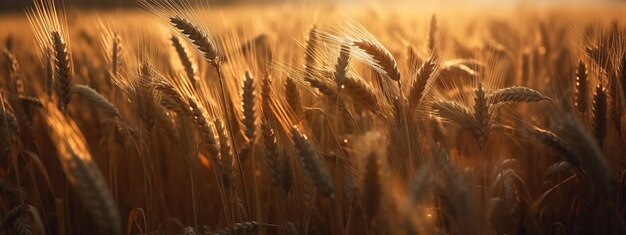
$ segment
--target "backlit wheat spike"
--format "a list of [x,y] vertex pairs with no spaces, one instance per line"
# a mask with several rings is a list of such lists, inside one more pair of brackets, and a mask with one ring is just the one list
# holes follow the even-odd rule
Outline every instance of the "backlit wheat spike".
[[160,91],[164,95],[161,99],[161,104],[165,106],[169,109],[177,112],[183,115],[194,116],[194,114],[189,106],[185,100],[182,96],[170,83],[165,80],[157,80],[154,85],[154,89]]
[[279,146],[273,129],[271,129],[268,122],[264,121],[261,126],[262,133],[266,159],[267,167],[271,182],[278,188],[282,188],[285,192],[289,192],[291,185],[291,168],[289,164],[289,157],[285,155],[282,151]]
[[74,93],[78,94],[85,99],[91,103],[95,105],[105,112],[108,116],[113,117],[120,117],[119,111],[113,104],[109,102],[107,98],[103,96],[92,88],[82,85],[74,85],[72,91]]
[[570,114],[562,118],[563,122],[560,134],[568,143],[576,157],[580,162],[581,167],[585,172],[593,186],[591,188],[596,196],[605,200],[612,195],[614,188],[611,186],[614,185],[613,172],[611,167],[602,153],[600,146],[595,143],[592,138],[583,128]]
[[529,102],[536,102],[544,100],[549,100],[549,98],[544,96],[537,91],[526,87],[518,86],[513,86],[515,87],[510,87],[496,90],[490,93],[487,98],[491,105],[495,105],[508,103]]
[[340,51],[338,59],[337,57],[337,62],[335,66],[335,72],[334,74],[335,82],[339,88],[340,87],[344,84],[344,82],[349,69],[348,67],[350,59],[350,47],[346,44],[342,44]]
[[171,38],[172,45],[173,45],[178,56],[185,71],[187,77],[191,83],[194,88],[197,86],[196,83],[197,81],[196,70],[191,58],[190,58],[186,48],[185,47],[176,36],[172,35]]
[[367,41],[354,41],[353,45],[369,54],[380,69],[386,76],[395,81],[400,81],[400,73],[397,67],[397,63],[391,54],[385,49],[378,46],[377,45]]
[[478,87],[474,91],[475,95],[474,100],[475,101],[473,110],[473,114],[476,125],[475,129],[474,134],[478,141],[480,146],[482,147],[486,141],[491,128],[491,118],[489,114],[489,108],[490,104],[486,101],[485,93],[483,90],[483,85],[478,83]]
[[210,154],[212,159],[216,160],[219,154],[219,150],[215,136],[206,119],[204,111],[197,103],[194,98],[189,98],[189,107],[196,123],[198,126],[198,130],[202,138],[206,143]]
[[428,58],[430,59],[426,60],[416,73],[415,79],[410,89],[408,99],[409,103],[414,109],[418,107],[422,102],[424,95],[425,90],[427,86],[428,82],[432,77],[433,73],[437,70],[437,65],[433,58]]
[[316,26],[314,26],[310,29],[309,34],[309,38],[307,42],[305,53],[305,78],[313,80],[315,75],[315,65],[316,63],[314,55],[318,45],[318,35]]
[[96,230],[101,234],[120,234],[121,230],[121,222],[119,213],[103,176],[87,149],[85,139],[73,121],[66,118],[58,111],[54,107],[53,103],[47,103],[44,113],[44,116],[50,131],[49,133],[56,146],[59,159],[62,163],[63,169],[68,180],[74,188],[87,212],[92,218],[96,226]]
[[209,40],[208,35],[190,22],[183,18],[177,16],[169,17],[170,23],[171,23],[186,36],[187,36],[190,40],[202,54],[204,59],[215,66],[219,64],[220,60],[216,45],[215,45]]
[[42,102],[38,98],[26,96],[19,96],[19,99],[24,107],[30,107],[43,108],[44,106]]
[[347,76],[344,82],[343,86],[345,91],[352,97],[355,102],[364,108],[373,112],[380,112],[379,108],[380,110],[378,99],[374,91],[366,82],[359,78],[352,76]]
[[336,90],[332,84],[323,80],[314,79],[307,77],[303,78],[311,87],[316,88],[319,92],[323,94],[332,102],[337,102],[337,94]]
[[576,91],[575,100],[575,105],[581,113],[585,113],[587,109],[588,95],[588,76],[586,67],[584,62],[581,60],[579,63],[576,74],[577,75],[576,80],[575,87]]
[[319,192],[327,196],[334,197],[334,191],[333,180],[328,170],[323,163],[323,159],[318,158],[321,157],[316,153],[308,139],[295,127],[292,130],[292,138],[295,144],[295,146],[300,156],[301,161],[302,165],[308,176],[312,180],[316,187]]
[[285,82],[285,93],[287,100],[287,102],[289,106],[296,116],[300,116],[302,113],[302,104],[300,91],[298,89],[297,84],[292,78],[288,77]]
[[11,91],[19,95],[24,95],[24,88],[25,90],[23,76],[21,74],[20,66],[17,60],[12,53],[6,50],[3,51],[3,56],[7,64],[9,75],[11,79]]
[[228,188],[234,184],[235,178],[235,158],[232,151],[231,145],[227,131],[223,123],[220,118],[214,119],[214,124],[219,138],[220,152],[219,164],[223,183],[225,188]]
[[55,64],[56,70],[57,91],[60,101],[60,106],[64,113],[67,111],[67,107],[70,101],[72,93],[71,91],[72,87],[72,82],[71,65],[69,53],[65,42],[63,38],[59,32],[55,31],[56,32],[52,32],[52,39],[54,51]]
[[252,77],[247,70],[245,73],[245,78],[243,87],[242,100],[242,107],[244,115],[243,123],[245,127],[245,135],[249,140],[253,140],[255,136],[256,128],[255,90],[254,81]]
[[600,83],[596,88],[593,99],[592,114],[592,120],[593,118],[592,126],[593,134],[601,147],[604,139],[606,135],[607,121],[607,100],[606,91]]
[[538,127],[533,127],[528,130],[529,131],[529,135],[539,140],[547,146],[563,157],[568,162],[572,165],[578,167],[580,164],[575,155],[571,151],[567,143],[556,134],[548,130],[543,129]]

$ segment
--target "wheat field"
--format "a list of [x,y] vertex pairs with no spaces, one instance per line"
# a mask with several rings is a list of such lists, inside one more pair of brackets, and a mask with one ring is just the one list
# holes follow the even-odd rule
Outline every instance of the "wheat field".
[[535,5],[421,5],[398,3],[339,4],[333,2],[212,5],[197,1],[139,0],[133,9],[84,9],[65,6],[62,1],[36,0],[22,11],[0,13],[0,201],[1,231],[5,234],[502,234],[622,234],[626,232],[626,42],[626,4]]

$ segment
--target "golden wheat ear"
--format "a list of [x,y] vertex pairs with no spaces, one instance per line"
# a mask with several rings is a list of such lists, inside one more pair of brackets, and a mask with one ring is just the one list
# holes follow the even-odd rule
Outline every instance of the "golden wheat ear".
[[67,179],[74,188],[87,212],[92,218],[98,232],[102,234],[120,234],[121,230],[121,221],[117,207],[114,202],[106,182],[100,170],[94,161],[89,151],[84,137],[74,122],[56,109],[54,104],[48,102],[42,113],[49,129],[50,138],[55,143],[59,160],[61,163]]

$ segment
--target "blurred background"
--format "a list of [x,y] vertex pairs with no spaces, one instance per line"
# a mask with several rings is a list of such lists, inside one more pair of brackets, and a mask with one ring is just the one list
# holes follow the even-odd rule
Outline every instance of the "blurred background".
[[[247,3],[258,4],[267,4],[272,3],[276,4],[289,3],[303,4],[320,3],[347,3],[351,4],[368,3],[407,3],[437,5],[453,4],[474,5],[510,5],[533,4],[577,5],[582,4],[588,5],[607,4],[619,4],[626,3],[626,0],[197,0],[207,2],[212,5],[223,5]],[[67,7],[90,8],[124,8],[136,6],[136,0],[64,0]],[[0,11],[20,11],[31,4],[33,0],[0,0]],[[60,0],[55,1],[60,2]]]

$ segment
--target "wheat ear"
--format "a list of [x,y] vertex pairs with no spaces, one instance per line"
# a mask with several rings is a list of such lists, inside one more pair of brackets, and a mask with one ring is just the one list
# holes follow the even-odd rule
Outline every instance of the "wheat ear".
[[300,156],[302,164],[305,170],[306,175],[312,180],[319,192],[323,193],[325,195],[332,197],[334,196],[334,191],[333,180],[328,170],[321,161],[318,154],[314,150],[306,136],[304,136],[295,126],[292,130],[292,137],[296,148]]
[[185,47],[176,36],[172,35],[171,40],[172,44],[178,56],[185,71],[187,77],[195,89],[197,86],[197,80],[196,71],[193,63]]
[[78,94],[84,98],[91,103],[98,107],[102,110],[109,116],[114,118],[120,116],[119,110],[110,102],[109,102],[107,98],[103,96],[95,90],[87,86],[83,85],[74,85],[71,92]]
[[577,74],[575,86],[576,93],[575,98],[575,105],[581,113],[585,113],[587,109],[588,95],[588,76],[586,67],[584,62],[581,60],[579,62],[576,74]]
[[67,46],[64,39],[58,31],[54,31],[52,34],[52,39],[54,51],[55,59],[56,74],[57,88],[57,93],[59,97],[60,101],[60,107],[63,112],[67,112],[67,107],[70,101],[72,93],[72,86],[71,63],[70,58]]
[[544,96],[537,91],[526,87],[518,86],[513,86],[515,87],[510,87],[496,90],[490,93],[487,98],[491,105],[495,105],[508,103],[531,102],[536,102],[544,100],[549,100],[549,98]]
[[437,68],[437,64],[435,63],[434,58],[430,58],[426,60],[416,73],[416,77],[410,89],[409,94],[408,101],[412,108],[416,108],[420,105],[423,97],[424,97],[424,93],[427,86],[428,82]]
[[382,71],[391,79],[395,81],[400,81],[400,71],[398,70],[396,61],[390,53],[385,49],[373,43],[366,41],[354,41],[353,45],[359,48],[364,51],[371,56],[374,60],[377,66],[379,66]]
[[600,146],[602,146],[603,140],[606,135],[607,117],[607,100],[606,91],[602,85],[597,85],[595,93],[593,98],[592,115],[592,120],[593,118],[592,127],[593,133]]

